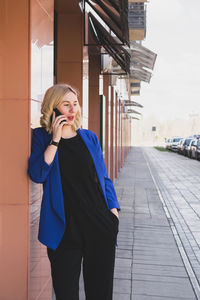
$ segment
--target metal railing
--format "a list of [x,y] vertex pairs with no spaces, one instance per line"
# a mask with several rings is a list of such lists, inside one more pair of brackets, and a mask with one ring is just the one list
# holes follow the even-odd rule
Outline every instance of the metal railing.
[[144,29],[146,32],[146,7],[144,3],[139,2],[135,2],[133,3],[129,3],[128,6],[128,19],[129,29]]

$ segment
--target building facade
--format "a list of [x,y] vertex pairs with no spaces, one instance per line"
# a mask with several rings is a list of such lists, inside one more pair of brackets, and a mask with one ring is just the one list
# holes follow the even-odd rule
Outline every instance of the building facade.
[[0,0],[0,119],[3,138],[1,145],[1,175],[0,230],[1,234],[0,259],[1,270],[0,279],[0,299],[9,300],[35,300],[52,299],[52,287],[49,262],[47,257],[46,248],[37,239],[42,192],[42,185],[36,184],[29,179],[27,173],[27,163],[30,153],[32,129],[39,126],[41,103],[46,89],[56,83],[68,83],[80,91],[79,101],[82,109],[83,123],[82,127],[89,129],[96,133],[101,143],[102,148],[109,176],[114,182],[131,147],[131,119],[125,106],[125,101],[130,100],[132,93],[139,91],[141,78],[136,77],[129,78],[131,53],[128,53],[126,47],[130,48],[129,33],[134,41],[142,37],[141,30],[137,28],[134,36],[128,29],[128,1],[107,1],[21,0],[17,1],[5,0]]

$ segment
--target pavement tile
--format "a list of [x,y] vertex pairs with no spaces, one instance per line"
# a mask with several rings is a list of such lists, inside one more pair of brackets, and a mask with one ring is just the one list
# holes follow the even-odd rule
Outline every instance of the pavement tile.
[[132,290],[132,294],[139,294],[153,296],[174,297],[174,298],[179,297],[186,299],[193,297],[194,297],[194,293],[192,289],[191,284],[186,281],[185,282],[184,284],[180,283],[159,282],[151,281],[137,280],[133,280]]
[[162,282],[167,283],[165,282],[170,283],[175,284],[173,283],[181,284],[185,284],[186,281],[188,285],[189,283],[189,279],[185,277],[171,276],[171,273],[170,276],[153,275],[145,274],[139,274],[133,273],[132,279],[134,280],[147,281]]
[[127,294],[131,293],[131,280],[121,279],[117,279],[117,277],[114,281],[113,290],[114,293],[125,294]]
[[138,264],[134,263],[133,268],[133,273],[138,274],[145,274],[161,276],[172,276],[183,277],[188,278],[188,276],[186,272],[185,273],[185,268],[182,264],[182,266],[174,266],[164,265],[146,264]]
[[[185,298],[169,297],[160,297],[155,295],[151,296],[147,295],[149,296],[141,295],[132,295],[132,296],[131,300],[185,300]],[[194,300],[197,298],[189,298],[186,300]]]
[[114,293],[113,294],[113,300],[130,300],[131,299],[131,295],[129,294],[124,294],[116,293],[118,294]]
[[132,258],[132,250],[117,249],[116,253],[116,257],[123,258]]

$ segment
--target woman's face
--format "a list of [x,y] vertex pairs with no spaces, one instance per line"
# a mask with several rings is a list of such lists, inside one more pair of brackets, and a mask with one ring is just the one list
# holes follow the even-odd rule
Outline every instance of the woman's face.
[[64,96],[60,104],[58,105],[57,109],[63,114],[67,117],[67,122],[68,120],[69,125],[71,125],[74,123],[75,117],[78,111],[78,100],[76,95],[72,92],[67,92]]

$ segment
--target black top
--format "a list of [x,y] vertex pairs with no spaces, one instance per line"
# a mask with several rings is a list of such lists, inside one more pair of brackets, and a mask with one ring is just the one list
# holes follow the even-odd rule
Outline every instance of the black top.
[[92,225],[98,226],[99,229],[107,230],[113,233],[116,231],[116,222],[117,217],[110,212],[105,201],[104,197],[96,172],[92,157],[87,147],[77,131],[77,135],[71,138],[61,138],[58,148],[58,154],[63,194],[65,211],[66,221],[67,223],[67,217],[70,213],[84,216],[90,219]]

